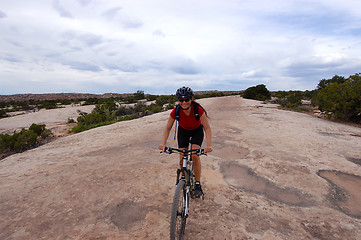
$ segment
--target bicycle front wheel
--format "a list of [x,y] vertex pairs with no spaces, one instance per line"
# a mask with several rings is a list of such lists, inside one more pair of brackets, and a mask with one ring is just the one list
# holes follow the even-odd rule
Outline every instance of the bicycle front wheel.
[[173,200],[171,216],[170,225],[170,239],[172,240],[179,239],[179,240],[183,239],[184,233],[185,232],[186,218],[187,217],[185,212],[186,204],[187,193],[186,192],[186,181],[184,180],[180,180],[176,187],[176,188]]

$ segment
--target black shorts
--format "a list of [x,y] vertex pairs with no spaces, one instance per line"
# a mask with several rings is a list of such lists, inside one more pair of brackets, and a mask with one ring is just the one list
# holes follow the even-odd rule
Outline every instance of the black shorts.
[[194,130],[188,130],[184,129],[179,126],[178,129],[178,137],[177,135],[178,143],[178,148],[188,148],[189,146],[190,141],[189,141],[191,136],[192,137],[191,142],[192,144],[196,144],[200,146],[202,145],[203,139],[204,138],[203,125],[199,125],[201,126]]

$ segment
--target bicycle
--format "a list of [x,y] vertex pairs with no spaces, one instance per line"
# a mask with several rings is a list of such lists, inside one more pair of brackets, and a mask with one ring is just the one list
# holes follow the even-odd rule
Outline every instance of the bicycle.
[[[178,152],[183,154],[182,161],[182,169],[177,169],[176,186],[175,192],[172,205],[171,217],[170,226],[170,239],[172,240],[177,239],[181,240],[183,238],[185,230],[186,220],[188,216],[189,208],[189,203],[190,197],[194,199],[194,192],[195,178],[193,170],[192,152],[199,156],[202,155],[207,155],[204,151],[204,149],[198,149],[182,150],[174,148],[166,147],[164,152],[170,154]],[[202,195],[203,200],[205,195]],[[188,155],[190,156],[188,161]]]

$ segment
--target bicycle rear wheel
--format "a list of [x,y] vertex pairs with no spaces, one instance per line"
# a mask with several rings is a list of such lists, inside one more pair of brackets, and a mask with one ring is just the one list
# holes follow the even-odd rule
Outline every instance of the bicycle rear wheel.
[[185,211],[186,205],[185,207],[187,195],[186,190],[186,181],[184,180],[180,180],[176,187],[176,188],[173,200],[171,216],[170,227],[170,239],[172,240],[179,239],[179,240],[183,239],[183,236],[185,231],[186,219]]

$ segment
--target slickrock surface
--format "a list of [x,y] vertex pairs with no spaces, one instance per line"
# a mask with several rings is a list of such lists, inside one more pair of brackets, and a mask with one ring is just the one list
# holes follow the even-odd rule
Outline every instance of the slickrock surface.
[[[192,200],[190,204],[190,213],[186,229],[186,239],[361,239],[361,211],[359,207],[361,200],[361,128],[331,122],[300,113],[279,110],[273,105],[233,96],[199,100],[208,112],[213,133],[213,152],[202,158],[202,181],[206,199]],[[35,149],[5,158],[0,163],[0,239],[168,239],[170,209],[174,190],[177,156],[162,154],[157,149],[169,112],[164,112],[139,119],[115,124],[64,137]],[[176,146],[172,132],[167,145]]]

